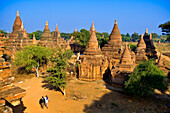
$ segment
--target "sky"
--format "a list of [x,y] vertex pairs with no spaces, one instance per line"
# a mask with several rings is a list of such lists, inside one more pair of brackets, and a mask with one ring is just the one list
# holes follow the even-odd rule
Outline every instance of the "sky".
[[152,32],[161,35],[161,29],[157,27],[164,22],[170,21],[170,0],[0,0],[0,29],[7,31],[12,32],[12,28],[15,20],[17,11],[19,11],[22,22],[23,21],[25,29],[29,33],[39,30],[43,31],[45,26],[45,22],[47,19],[50,31],[54,31],[57,23],[60,32],[72,33],[76,27],[79,32],[82,29],[90,29],[92,21],[94,22],[94,25],[97,31],[102,32],[106,32],[110,34],[112,30],[114,25],[115,19],[117,19],[119,29],[121,34],[132,33],[136,32],[140,34],[144,33],[146,28],[148,28],[148,33]]

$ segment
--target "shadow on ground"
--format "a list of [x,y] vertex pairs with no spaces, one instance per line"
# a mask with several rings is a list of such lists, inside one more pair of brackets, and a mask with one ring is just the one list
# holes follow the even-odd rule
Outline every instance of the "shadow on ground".
[[48,83],[48,81],[44,80],[41,82],[45,84],[42,85],[43,88],[51,90],[58,91],[62,93],[64,96],[64,94],[60,88],[57,88]]
[[5,99],[1,98],[1,99],[5,100],[5,106],[10,106],[8,107],[12,108],[13,113],[24,113],[24,111],[26,108],[23,103],[22,99],[20,99],[20,104],[15,106],[14,106],[9,102]]
[[170,101],[166,99],[159,99],[157,98],[153,95],[147,96],[140,98],[134,98],[125,94],[121,91],[117,91],[111,90],[111,92],[104,95],[98,100],[94,100],[92,104],[90,105],[85,105],[85,106],[83,111],[87,113],[168,113],[170,112],[170,108],[168,108],[167,104],[170,104]]

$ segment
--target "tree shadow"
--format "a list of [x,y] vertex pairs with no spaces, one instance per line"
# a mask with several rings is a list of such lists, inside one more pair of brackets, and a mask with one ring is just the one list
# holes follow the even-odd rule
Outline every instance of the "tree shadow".
[[43,80],[42,83],[44,83],[42,86],[43,88],[51,90],[58,91],[62,93],[64,95],[63,91],[58,87],[53,86],[50,84],[49,84],[47,80]]
[[170,107],[169,107],[166,105],[170,103],[170,100],[166,99],[160,99],[157,98],[153,95],[143,97],[139,98],[135,98],[131,96],[124,94],[123,92],[116,89],[112,89],[110,93],[107,93],[102,96],[99,100],[93,100],[92,104],[90,105],[86,104],[83,111],[86,113],[134,113],[165,113],[163,112],[167,113],[170,112]]
[[20,104],[15,106],[13,106],[10,102],[3,98],[0,98],[6,101],[5,102],[5,106],[10,106],[8,107],[12,108],[13,113],[24,113],[24,111],[26,108],[23,103],[22,98],[20,98]]

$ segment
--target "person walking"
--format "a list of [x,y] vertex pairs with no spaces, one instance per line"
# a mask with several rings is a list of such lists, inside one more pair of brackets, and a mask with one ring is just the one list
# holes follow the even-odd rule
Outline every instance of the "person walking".
[[39,105],[40,103],[42,110],[44,108],[45,100],[43,95],[42,97],[39,101]]
[[48,96],[46,94],[46,97],[44,97],[45,101],[45,105],[48,109],[48,104],[49,100]]

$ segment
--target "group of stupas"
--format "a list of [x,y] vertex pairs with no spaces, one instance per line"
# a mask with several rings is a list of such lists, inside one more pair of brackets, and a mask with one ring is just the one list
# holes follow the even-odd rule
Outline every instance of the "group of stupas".
[[[86,80],[90,81],[102,79],[106,78],[110,78],[111,82],[115,84],[121,85],[129,73],[132,73],[136,65],[140,62],[148,59],[153,58],[157,59],[158,56],[153,43],[151,33],[149,36],[147,28],[144,37],[142,33],[140,40],[137,45],[135,52],[131,51],[127,44],[123,46],[121,35],[117,24],[117,20],[115,20],[114,27],[110,35],[108,44],[106,44],[100,50],[98,43],[96,35],[97,30],[96,32],[93,22],[91,27],[89,31],[91,35],[88,45],[82,55],[78,54],[77,57],[77,62],[80,64],[78,68],[78,78],[81,80]],[[0,41],[1,48],[0,49],[0,61],[1,65],[0,66],[1,70],[0,75],[0,86],[1,84],[0,92],[0,96],[7,100],[11,102],[11,101],[19,99],[23,97],[26,91],[11,85],[12,79],[11,80],[10,64],[3,59],[2,56],[4,54],[10,54],[14,58],[16,51],[21,50],[25,46],[27,46],[32,43],[32,44],[55,48],[62,47],[67,49],[71,49],[69,44],[75,41],[73,36],[67,43],[61,36],[57,26],[55,30],[52,35],[48,26],[48,22],[46,21],[45,27],[40,40],[36,40],[35,35],[33,35],[33,39],[29,39],[28,35],[21,20],[19,16],[19,12],[17,10],[17,16],[13,26],[13,30],[11,34],[7,33],[5,43],[1,40]],[[163,67],[163,62],[161,56],[160,56],[157,64],[159,68]],[[0,101],[0,108],[4,104],[4,100],[2,98]],[[4,34],[0,33],[0,39],[3,39],[5,38]],[[6,44],[4,48],[4,43]],[[77,32],[77,29],[74,31]]]
[[5,43],[5,47],[6,46],[9,53],[11,53],[11,55],[16,54],[14,53],[18,50],[21,50],[23,47],[28,45],[32,43],[37,45],[37,44],[42,46],[49,47],[59,47],[57,46],[67,47],[68,44],[66,42],[62,37],[61,39],[60,33],[56,24],[56,28],[52,35],[51,34],[51,33],[48,26],[48,22],[46,21],[45,27],[43,32],[41,36],[41,40],[36,40],[35,35],[33,35],[33,40],[29,39],[28,35],[26,31],[19,15],[19,13],[17,10],[17,16],[14,23],[13,27],[13,31],[12,32],[9,36],[9,41],[8,39]]
[[[101,49],[99,48],[97,38],[95,33],[96,31],[93,22],[90,30],[91,36],[87,47],[83,54],[78,61],[79,65],[80,63],[79,70],[79,79],[84,80],[92,81],[94,80],[105,79],[109,79],[109,81],[113,84],[118,85],[122,85],[123,81],[126,79],[128,74],[132,73],[136,65],[138,65],[140,62],[151,58],[158,59],[157,52],[152,40],[152,33],[148,34],[147,28],[144,35],[144,37],[142,33],[141,38],[137,45],[135,52],[131,51],[130,46],[129,48],[127,44],[123,46],[122,39],[119,29],[118,30],[117,20],[115,20],[115,23],[112,31],[109,38],[108,44],[105,44],[103,48]],[[157,63],[158,67],[162,67],[163,66],[163,62],[161,56],[159,56],[159,59]]]
[[11,66],[9,62],[6,62],[4,58],[2,58],[3,54],[7,54],[11,56],[12,59],[14,59],[16,52],[23,49],[24,46],[27,46],[31,44],[39,45],[47,47],[59,47],[59,46],[63,47],[67,49],[71,49],[63,38],[61,38],[60,33],[56,24],[56,29],[51,36],[51,33],[48,26],[48,22],[46,20],[46,24],[43,32],[41,36],[41,40],[40,41],[36,40],[35,35],[33,35],[33,39],[29,39],[28,35],[26,31],[19,15],[19,13],[17,10],[17,15],[13,26],[13,30],[11,34],[7,33],[7,36],[0,32],[0,70],[1,68],[0,75],[0,112],[7,112],[12,113],[12,109],[10,107],[6,106],[3,105],[5,105],[7,101],[11,103],[15,103],[13,104],[14,106],[17,101],[20,101],[25,94],[26,93],[25,90],[22,89],[13,85],[12,82],[14,81],[14,77],[12,77],[11,72]]

